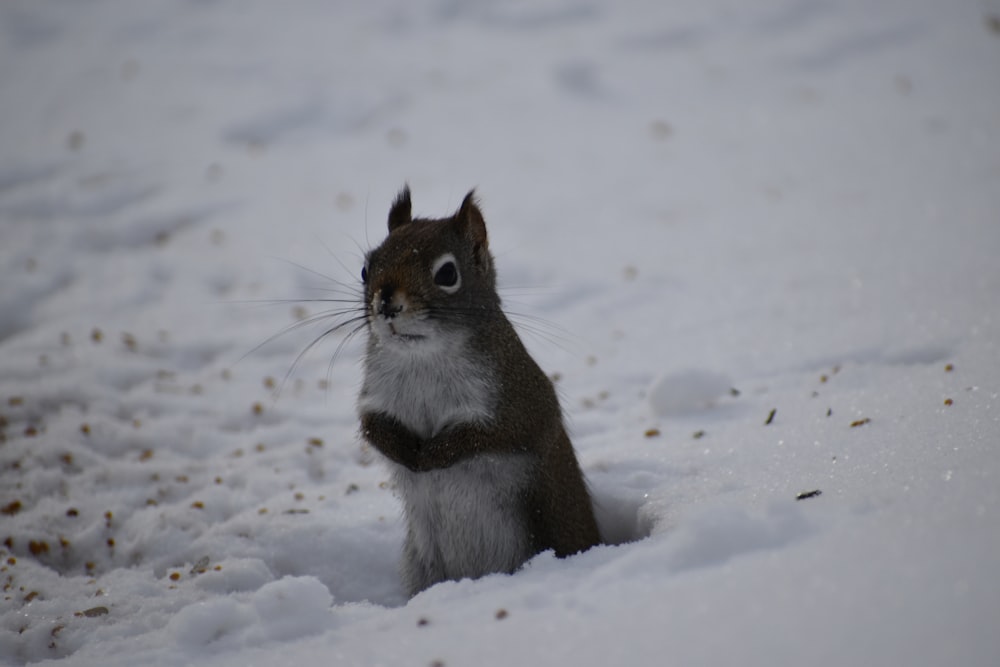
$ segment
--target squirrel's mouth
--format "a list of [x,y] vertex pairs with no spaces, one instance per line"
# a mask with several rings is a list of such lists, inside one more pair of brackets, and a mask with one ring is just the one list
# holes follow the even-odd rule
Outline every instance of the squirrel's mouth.
[[398,340],[406,342],[412,342],[422,340],[426,338],[426,336],[422,335],[403,333],[397,330],[397,328],[391,320],[387,325],[391,336],[394,340]]

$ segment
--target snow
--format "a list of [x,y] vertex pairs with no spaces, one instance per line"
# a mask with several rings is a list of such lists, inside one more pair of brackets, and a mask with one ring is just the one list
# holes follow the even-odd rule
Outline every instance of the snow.
[[[407,664],[625,664],[996,665],[1000,658],[1000,228],[1000,5],[994,0],[816,0],[534,1],[298,2],[10,0],[0,5],[0,553],[0,662],[86,665]],[[388,205],[409,181],[416,215],[446,215],[476,186],[488,225],[507,307],[541,366],[554,375],[608,544],[564,560],[543,552],[515,574],[440,584],[407,601],[396,570],[403,530],[385,466],[357,440],[360,337],[333,334],[298,356],[353,305],[364,250],[382,240]]]

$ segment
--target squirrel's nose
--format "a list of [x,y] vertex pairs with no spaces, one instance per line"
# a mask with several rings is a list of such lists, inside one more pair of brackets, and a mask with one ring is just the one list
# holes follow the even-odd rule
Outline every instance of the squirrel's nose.
[[403,304],[397,300],[394,301],[393,297],[395,292],[394,286],[389,285],[381,288],[379,295],[377,307],[377,313],[389,319],[393,318],[403,310]]

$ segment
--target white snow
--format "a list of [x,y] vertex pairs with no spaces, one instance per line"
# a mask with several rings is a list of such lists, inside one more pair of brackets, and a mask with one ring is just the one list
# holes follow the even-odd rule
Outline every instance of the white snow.
[[[361,3],[174,0],[6,0],[0,11],[0,662],[94,665],[612,665],[997,665],[1000,659],[1000,6],[996,0],[699,0],[373,1]],[[407,602],[396,569],[403,533],[386,466],[359,444],[355,410],[362,336],[331,335],[297,358],[323,331],[353,315],[363,251],[382,240],[389,204],[405,181],[411,185],[416,215],[447,215],[473,186],[481,199],[508,309],[543,368],[555,375],[580,459],[592,486],[607,545],[562,561],[542,553],[515,574],[439,584]]]

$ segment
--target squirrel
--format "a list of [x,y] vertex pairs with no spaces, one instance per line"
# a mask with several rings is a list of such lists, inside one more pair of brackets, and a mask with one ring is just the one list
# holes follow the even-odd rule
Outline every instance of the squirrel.
[[410,597],[438,582],[513,572],[535,554],[552,549],[558,558],[575,554],[601,543],[591,498],[564,424],[554,385],[530,356],[501,307],[485,223],[473,189],[453,216],[439,219],[412,218],[409,186],[402,188],[388,214],[388,235],[381,245],[366,254],[362,277],[368,338],[363,364],[364,376],[358,402],[362,438],[387,459],[407,524],[400,574]]

